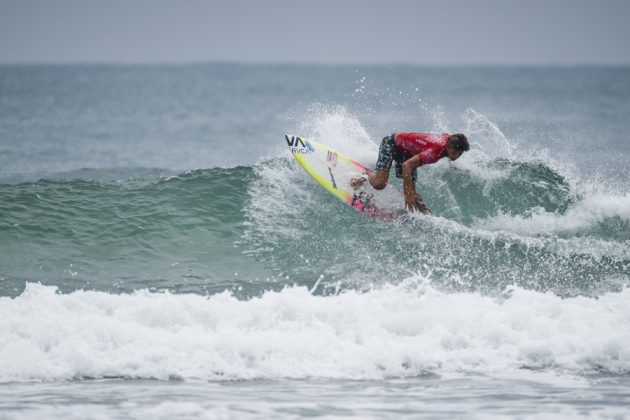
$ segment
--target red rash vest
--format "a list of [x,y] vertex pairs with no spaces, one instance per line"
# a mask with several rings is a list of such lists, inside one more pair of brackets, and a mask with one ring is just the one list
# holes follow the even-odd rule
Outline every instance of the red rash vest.
[[396,133],[394,142],[397,148],[410,157],[414,155],[419,156],[422,165],[431,164],[436,162],[440,159],[447,156],[446,149],[449,134],[415,133]]

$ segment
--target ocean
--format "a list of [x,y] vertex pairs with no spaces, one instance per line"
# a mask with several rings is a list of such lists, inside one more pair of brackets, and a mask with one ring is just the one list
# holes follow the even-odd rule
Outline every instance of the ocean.
[[[359,66],[211,63],[176,65],[0,65],[0,418],[361,418],[630,418],[630,67],[485,67]],[[461,158],[420,168],[417,188],[433,215],[415,214],[390,222],[369,218],[340,202],[312,180],[287,151],[284,134],[297,134],[324,143],[373,168],[381,138],[396,131],[461,132],[468,136],[472,149]],[[389,180],[401,190],[400,179]]]

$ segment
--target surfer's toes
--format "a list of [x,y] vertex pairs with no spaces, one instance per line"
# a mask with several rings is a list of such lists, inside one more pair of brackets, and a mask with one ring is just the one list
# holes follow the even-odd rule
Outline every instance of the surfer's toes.
[[350,183],[351,187],[355,190],[359,188],[365,183],[368,178],[366,174],[363,174],[351,179]]

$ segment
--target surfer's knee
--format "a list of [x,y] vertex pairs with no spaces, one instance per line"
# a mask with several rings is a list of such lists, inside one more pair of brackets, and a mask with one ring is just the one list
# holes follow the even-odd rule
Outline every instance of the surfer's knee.
[[376,170],[376,172],[370,175],[369,178],[370,183],[374,189],[379,190],[383,190],[386,186],[388,181],[389,175],[388,171],[382,170]]
[[371,184],[373,188],[377,190],[381,190],[385,188],[387,184],[387,180],[384,180],[376,178],[376,179],[371,180]]

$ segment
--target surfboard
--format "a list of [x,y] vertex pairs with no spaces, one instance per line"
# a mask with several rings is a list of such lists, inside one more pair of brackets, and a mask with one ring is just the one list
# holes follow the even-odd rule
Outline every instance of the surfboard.
[[331,194],[346,204],[368,216],[383,220],[391,220],[399,217],[406,212],[400,208],[401,201],[400,193],[389,185],[384,190],[375,190],[366,180],[360,188],[353,189],[350,183],[352,179],[370,170],[365,166],[345,155],[325,145],[303,137],[290,135],[285,135],[287,146],[294,157],[305,171],[320,185]]

